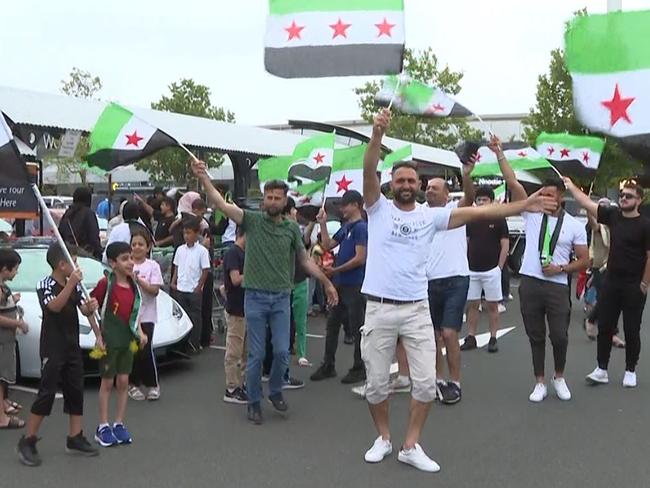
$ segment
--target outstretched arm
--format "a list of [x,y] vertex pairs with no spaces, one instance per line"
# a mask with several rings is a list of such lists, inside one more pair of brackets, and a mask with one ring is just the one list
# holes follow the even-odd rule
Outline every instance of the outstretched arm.
[[504,153],[500,139],[496,136],[492,135],[488,146],[496,155],[501,172],[508,187],[511,191],[512,201],[519,201],[524,200],[528,197],[526,191],[521,183],[517,180],[516,175],[506,158]]
[[225,214],[229,218],[239,225],[243,223],[244,214],[243,210],[233,204],[228,203],[212,184],[208,173],[206,163],[195,158],[191,163],[192,170],[194,174],[198,179],[202,186],[206,194],[208,201],[214,205],[219,210]]
[[380,181],[376,174],[381,152],[381,141],[390,123],[390,110],[384,109],[375,117],[373,127],[372,136],[369,142],[364,158],[363,181],[363,196],[366,207],[370,207],[376,203],[380,197]]
[[566,187],[570,192],[575,199],[578,204],[586,210],[588,214],[596,218],[597,218],[598,208],[598,203],[592,201],[590,197],[585,194],[574,184],[570,178],[564,176],[563,180]]

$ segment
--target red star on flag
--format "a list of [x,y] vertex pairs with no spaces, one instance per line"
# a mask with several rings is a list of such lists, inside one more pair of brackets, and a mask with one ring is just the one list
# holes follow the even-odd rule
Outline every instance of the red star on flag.
[[570,153],[569,149],[564,148],[560,150],[561,154],[561,158],[567,157],[567,159],[570,155]]
[[318,164],[323,163],[325,156],[319,152],[313,159]]
[[339,36],[341,36],[345,38],[347,38],[347,29],[352,25],[350,24],[346,24],[342,22],[341,18],[339,18],[337,23],[335,24],[330,24],[330,26],[334,31],[332,38],[333,39],[334,39]]
[[124,136],[128,139],[127,140],[126,146],[132,145],[136,147],[139,147],[139,142],[144,139],[143,138],[137,135],[137,130],[134,130],[133,134]]
[[522,158],[527,156],[527,153],[524,151],[520,151],[518,154],[518,156],[522,157]]
[[302,199],[303,204],[307,204],[311,202],[311,197],[309,196],[304,196],[303,201]]
[[555,151],[556,150],[552,147],[549,147],[548,149],[548,153],[549,155],[553,155]]
[[382,37],[380,36],[385,35],[388,37],[392,37],[392,31],[391,33],[392,28],[394,28],[396,24],[390,24],[387,20],[385,16],[381,24],[375,24],[376,26],[379,30],[378,36],[376,37]]
[[583,156],[582,159],[584,163],[588,164],[590,159],[589,154],[588,152],[583,152]]
[[337,181],[336,182],[338,188],[337,189],[337,193],[339,193],[343,191],[347,192],[349,189],[350,184],[353,183],[353,180],[347,180],[345,174],[344,174],[341,180]]
[[435,112],[443,112],[445,111],[445,107],[439,103],[433,106],[434,113]]
[[306,27],[304,26],[299,26],[295,23],[295,19],[290,26],[284,29],[284,30],[288,32],[289,38],[288,36],[288,41],[290,41],[294,39],[294,38],[301,39],[301,31]]
[[610,126],[613,127],[621,118],[631,124],[632,122],[627,112],[628,108],[635,100],[635,98],[621,98],[618,82],[617,82],[612,100],[608,101],[603,101],[600,103],[610,111]]

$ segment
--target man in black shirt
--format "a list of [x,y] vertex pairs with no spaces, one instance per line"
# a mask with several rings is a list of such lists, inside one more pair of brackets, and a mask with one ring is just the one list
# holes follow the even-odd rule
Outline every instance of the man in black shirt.
[[650,220],[640,215],[639,207],[643,200],[643,190],[638,184],[630,182],[624,184],[619,196],[619,207],[599,205],[578,189],[567,177],[564,181],[576,200],[590,214],[597,217],[599,223],[607,225],[610,231],[610,246],[606,274],[599,293],[598,341],[597,368],[586,377],[589,384],[605,384],[609,382],[607,370],[612,346],[612,338],[615,332],[619,317],[622,311],[626,346],[626,370],[623,381],[623,386],[632,388],[638,386],[635,369],[640,355],[640,328],[650,277]]
[[165,247],[173,245],[173,235],[170,233],[169,228],[176,218],[176,204],[175,200],[169,197],[163,197],[160,203],[160,214],[157,220],[157,224],[154,237],[156,247]]
[[[484,293],[489,317],[489,325],[491,337],[488,346],[488,352],[498,352],[496,336],[499,324],[498,304],[502,299],[501,273],[507,259],[509,248],[509,237],[506,219],[502,218],[497,220],[477,221],[466,225],[466,231],[468,242],[468,259],[470,271],[470,281],[467,299],[467,319],[469,333],[460,349],[463,351],[477,348],[475,336],[477,332],[482,293]],[[491,205],[494,200],[494,191],[488,187],[481,187],[476,190],[475,197],[476,206]]]
[[238,228],[236,232],[236,240],[234,245],[225,253],[223,261],[224,273],[224,284],[226,295],[227,332],[224,364],[226,380],[226,389],[223,399],[226,403],[248,404],[248,398],[243,387],[243,379],[246,368],[245,344],[246,328],[244,314],[244,290],[242,286],[244,274],[245,246],[246,238],[242,229]]

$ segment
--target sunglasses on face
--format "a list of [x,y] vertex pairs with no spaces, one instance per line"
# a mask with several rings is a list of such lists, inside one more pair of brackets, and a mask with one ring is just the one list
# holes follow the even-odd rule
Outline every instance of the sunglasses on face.
[[628,193],[622,192],[619,195],[619,199],[629,200],[638,198],[637,197],[637,195],[632,193]]

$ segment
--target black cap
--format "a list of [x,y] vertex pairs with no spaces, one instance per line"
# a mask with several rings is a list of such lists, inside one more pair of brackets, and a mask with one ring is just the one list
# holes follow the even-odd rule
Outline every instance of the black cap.
[[354,190],[350,190],[345,192],[341,199],[341,205],[348,205],[354,203],[358,203],[361,207],[363,204],[363,197],[358,191]]

